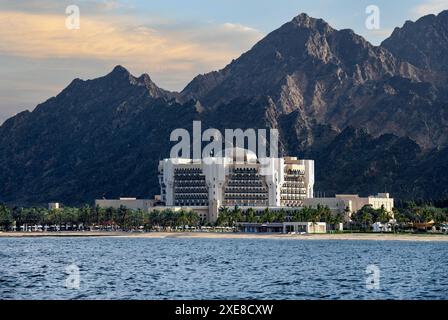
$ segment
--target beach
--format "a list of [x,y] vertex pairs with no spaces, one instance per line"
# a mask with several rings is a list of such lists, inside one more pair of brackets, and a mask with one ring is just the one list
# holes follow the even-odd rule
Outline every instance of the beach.
[[359,240],[382,241],[421,241],[425,242],[432,241],[444,241],[448,242],[448,235],[442,234],[401,234],[379,233],[352,233],[320,234],[288,234],[266,233],[243,233],[221,232],[128,232],[112,231],[108,232],[100,231],[64,231],[60,232],[0,232],[0,237],[22,238],[29,237],[111,237],[134,238],[195,238],[218,239],[266,239],[311,240]]

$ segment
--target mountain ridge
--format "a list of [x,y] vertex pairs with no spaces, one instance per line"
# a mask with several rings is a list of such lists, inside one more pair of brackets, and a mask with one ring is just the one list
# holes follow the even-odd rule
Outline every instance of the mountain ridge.
[[[395,55],[407,61],[420,68],[428,70],[435,70],[444,72],[448,72],[447,64],[448,60],[448,10],[444,10],[437,15],[432,14],[424,16],[414,22],[409,20],[401,27],[396,27],[390,37],[381,42],[381,46],[386,48]],[[434,50],[434,43],[438,43],[437,48],[439,50]]]
[[[448,182],[442,173],[447,163],[444,157],[448,151],[448,93],[442,82],[443,70],[419,68],[384,46],[374,46],[350,29],[336,30],[323,20],[301,14],[269,34],[251,49],[220,70],[197,76],[180,92],[171,92],[158,87],[147,74],[134,76],[120,64],[105,76],[90,80],[75,79],[57,95],[40,104],[31,112],[23,112],[5,121],[0,130],[0,201],[16,204],[40,204],[52,201],[60,201],[70,204],[89,202],[96,198],[127,196],[145,197],[158,193],[157,178],[157,161],[169,155],[169,134],[176,128],[191,128],[193,120],[201,120],[204,128],[278,128],[280,132],[280,148],[283,155],[294,155],[316,159],[316,190],[338,193],[353,192],[364,194],[382,191],[385,184],[400,198],[425,197],[447,197]],[[437,163],[436,175],[428,172],[427,165]],[[443,14],[439,23],[448,22],[448,17]],[[403,44],[398,40],[393,43],[400,49]]]

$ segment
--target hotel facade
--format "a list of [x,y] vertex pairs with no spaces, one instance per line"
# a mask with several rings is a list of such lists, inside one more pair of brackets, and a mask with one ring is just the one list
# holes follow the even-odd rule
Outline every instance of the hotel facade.
[[243,209],[252,208],[262,210],[266,208],[295,208],[303,206],[304,199],[313,198],[314,178],[314,160],[301,160],[295,157],[273,158],[258,159],[254,153],[248,150],[235,148],[232,156],[228,157],[210,158],[198,160],[177,158],[173,159],[165,159],[159,162],[159,179],[161,199],[168,207],[185,207],[192,208],[199,212],[201,217],[212,223],[217,220],[219,208],[239,206]]

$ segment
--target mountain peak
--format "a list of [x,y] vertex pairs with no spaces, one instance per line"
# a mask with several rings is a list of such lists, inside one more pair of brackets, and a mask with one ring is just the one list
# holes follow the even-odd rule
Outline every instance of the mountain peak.
[[124,67],[121,65],[116,65],[113,69],[111,73],[123,73],[130,74],[128,70]]
[[299,27],[311,29],[320,29],[323,27],[332,29],[331,28],[327,22],[322,19],[319,19],[311,17],[307,14],[306,13],[302,13],[292,19],[291,23]]
[[425,69],[429,69],[446,72],[448,70],[446,66],[448,63],[448,10],[444,10],[437,15],[432,14],[424,16],[415,21],[408,21],[400,28],[396,28],[388,39],[384,40],[381,45],[387,49],[395,55],[403,60],[407,61],[420,68]]
[[144,73],[139,77],[135,79],[135,83],[142,86],[146,87],[151,96],[157,98],[163,97],[167,97],[171,98],[175,95],[174,94],[164,90],[160,88],[155,84],[147,73]]
[[313,18],[305,13],[301,13],[259,41],[254,47],[220,71],[195,78],[182,92],[185,97],[198,99],[206,107],[213,107],[223,102],[229,102],[234,98],[242,96],[251,96],[268,95],[274,98],[280,111],[287,113],[315,104],[320,105],[312,110],[335,104],[324,99],[332,99],[335,86],[342,88],[347,85],[358,84],[399,73],[399,67],[394,58],[385,50],[374,46],[350,29],[338,30],[334,29],[322,19]]
[[300,13],[300,14],[295,17],[294,17],[292,21],[300,24],[307,23],[308,23],[314,18],[311,18],[308,14],[304,13]]
[[128,70],[122,66],[120,65],[116,65],[110,73],[106,75],[106,77],[119,79],[128,78],[132,76]]
[[154,83],[151,78],[147,73],[142,73],[144,74],[141,74],[139,78],[137,79],[140,83],[141,82],[148,84],[154,84]]

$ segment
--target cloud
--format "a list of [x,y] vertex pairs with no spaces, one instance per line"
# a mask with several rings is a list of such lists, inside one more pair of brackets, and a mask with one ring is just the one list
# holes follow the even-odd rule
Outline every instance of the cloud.
[[414,14],[415,18],[418,18],[425,15],[432,14],[437,14],[444,10],[448,9],[448,0],[428,0],[423,3],[413,8],[412,13]]
[[[122,9],[119,1],[55,1],[47,0],[33,1],[0,0],[2,8],[0,15],[0,92],[0,123],[9,116],[26,108],[33,109],[35,105],[58,93],[74,78],[90,79],[106,74],[117,64],[123,65],[134,74],[149,73],[152,79],[161,87],[170,90],[181,90],[194,77],[198,74],[220,69],[247,50],[263,37],[262,33],[250,27],[231,22],[225,23],[189,21],[177,21],[172,18],[168,18],[140,13],[131,8]],[[65,26],[65,4],[81,3],[81,28],[77,30],[68,30]]]
[[42,0],[0,0],[2,11],[15,11],[20,12],[43,13],[63,13],[68,5],[77,5],[81,7],[85,13],[91,14],[108,12],[116,9],[131,8],[131,6],[122,3],[117,0]]
[[58,58],[93,59],[115,61],[142,71],[171,73],[173,77],[180,77],[184,80],[191,78],[198,73],[220,68],[256,43],[263,35],[255,29],[238,24],[227,23],[223,24],[179,24],[165,28],[158,20],[154,27],[150,24],[136,23],[134,17],[109,15],[107,17],[100,15],[81,15],[81,26],[79,30],[69,30],[65,28],[65,14],[36,13],[15,11],[1,11],[0,16],[0,54],[38,59]]

